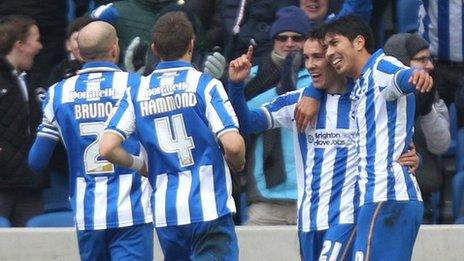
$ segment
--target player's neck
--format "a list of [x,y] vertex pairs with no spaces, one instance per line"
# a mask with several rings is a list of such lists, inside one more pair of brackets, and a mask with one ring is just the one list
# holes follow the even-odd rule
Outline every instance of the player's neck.
[[360,76],[364,67],[368,61],[371,56],[371,54],[366,51],[368,50],[362,50],[364,51],[360,52],[355,61],[354,68],[354,69],[351,75],[354,79],[358,79]]
[[328,83],[326,90],[327,93],[332,94],[343,94],[346,90],[346,83],[347,81],[345,77],[334,77],[333,80]]
[[191,63],[192,57],[192,53],[190,52],[186,52],[179,60],[186,62]]

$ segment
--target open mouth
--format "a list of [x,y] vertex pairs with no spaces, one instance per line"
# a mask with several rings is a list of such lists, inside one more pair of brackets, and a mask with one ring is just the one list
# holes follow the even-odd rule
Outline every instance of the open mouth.
[[315,3],[311,3],[311,4],[306,5],[306,9],[311,12],[317,12],[319,8],[319,4]]
[[314,81],[318,81],[320,79],[321,75],[322,74],[317,73],[313,73],[312,72],[311,77],[313,80]]
[[340,58],[336,58],[332,60],[332,64],[335,68],[336,67],[341,64],[342,59]]

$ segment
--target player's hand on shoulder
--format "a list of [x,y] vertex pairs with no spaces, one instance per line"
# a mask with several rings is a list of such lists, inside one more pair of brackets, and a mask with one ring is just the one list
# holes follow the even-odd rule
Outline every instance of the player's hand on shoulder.
[[294,114],[294,118],[296,123],[297,129],[300,132],[305,132],[305,131],[310,123],[313,127],[315,124],[315,122],[318,111],[319,103],[317,100],[311,97],[303,96],[298,103],[295,108]]
[[430,74],[423,70],[414,70],[409,80],[410,83],[416,86],[417,91],[422,93],[429,92],[432,90],[433,84],[433,80]]
[[231,61],[229,65],[229,80],[233,82],[241,82],[245,80],[248,76],[250,72],[252,66],[251,62],[253,51],[253,47],[250,45],[246,54],[244,54],[236,59]]

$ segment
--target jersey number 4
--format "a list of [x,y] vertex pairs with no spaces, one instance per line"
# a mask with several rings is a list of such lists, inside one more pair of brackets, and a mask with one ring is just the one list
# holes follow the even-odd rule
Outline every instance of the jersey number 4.
[[[161,150],[167,153],[177,153],[179,161],[181,167],[186,167],[194,164],[193,156],[192,155],[192,151],[195,147],[194,142],[192,137],[187,135],[185,124],[182,114],[177,114],[170,117],[163,117],[155,119],[155,123],[158,142]],[[170,121],[172,122],[173,129],[174,131],[171,130],[171,126]]]
[[114,165],[109,162],[110,161],[100,159],[99,147],[99,143],[102,137],[103,132],[105,128],[105,122],[90,122],[86,123],[80,123],[80,134],[83,136],[96,136],[96,139],[85,148],[84,155],[84,162],[86,174],[91,175],[99,174],[114,173]]

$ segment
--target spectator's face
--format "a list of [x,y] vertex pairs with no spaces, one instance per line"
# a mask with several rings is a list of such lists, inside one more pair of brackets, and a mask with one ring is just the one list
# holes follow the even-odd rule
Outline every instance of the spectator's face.
[[434,70],[434,66],[432,62],[430,50],[428,48],[418,52],[415,56],[412,57],[410,63],[410,67],[413,68],[422,69],[429,73]]
[[28,70],[32,67],[35,56],[39,53],[42,48],[42,45],[40,41],[40,35],[38,27],[34,24],[29,30],[26,38],[24,41],[20,41],[19,48],[20,59],[19,60],[18,69],[24,71]]
[[337,34],[333,35],[325,35],[325,43],[327,47],[326,52],[326,58],[339,74],[346,76],[354,76],[355,67],[355,63],[357,54],[356,50],[353,44],[347,37]]
[[329,1],[327,0],[300,0],[300,8],[306,13],[310,20],[316,22],[320,22],[324,20],[328,12],[329,5]]
[[72,54],[76,60],[83,61],[79,53],[78,44],[77,42],[78,32],[75,32],[71,34],[71,36],[67,39],[66,44],[67,52]]
[[305,41],[304,37],[300,34],[293,32],[283,32],[279,34],[274,38],[274,51],[279,55],[285,57],[291,52],[294,51],[298,51],[303,49],[304,41]]
[[339,77],[334,69],[330,64],[326,58],[323,45],[317,40],[313,39],[309,39],[305,42],[303,51],[305,60],[305,66],[312,78],[314,87],[319,89],[323,89],[327,88],[329,81]]

